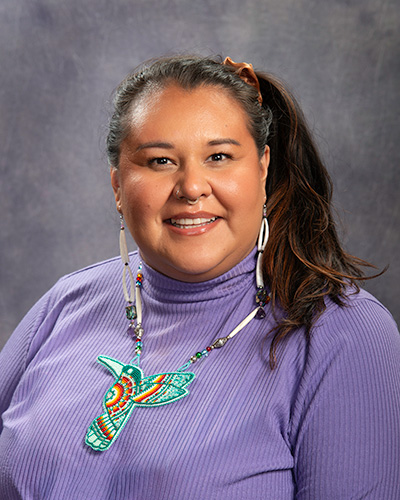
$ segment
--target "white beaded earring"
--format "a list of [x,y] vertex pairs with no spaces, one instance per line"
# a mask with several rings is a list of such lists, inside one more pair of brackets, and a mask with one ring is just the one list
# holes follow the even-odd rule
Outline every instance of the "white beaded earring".
[[[125,308],[127,318],[130,322],[127,332],[131,336],[135,335],[140,340],[143,333],[142,322],[142,306],[141,302],[140,287],[142,282],[141,265],[136,278],[136,284],[131,270],[129,264],[129,256],[126,239],[123,215],[120,212],[120,249],[121,259],[124,265],[123,271],[122,282],[124,297],[127,304]],[[141,344],[136,346],[136,353],[140,355],[141,348]],[[127,285],[127,274],[129,277],[129,291]],[[133,303],[135,297],[136,307]],[[134,322],[136,319],[136,327]]]
[[[131,270],[129,264],[129,256],[128,252],[125,232],[124,221],[122,213],[120,213],[120,236],[119,240],[120,248],[121,259],[124,265],[123,270],[122,280],[124,297],[127,303],[129,304],[133,303],[133,295],[135,287],[134,282],[134,278]],[[129,276],[130,286],[128,291],[127,282],[127,275]]]
[[260,308],[256,316],[257,318],[261,319],[265,317],[265,312],[263,308],[270,300],[270,298],[266,291],[264,287],[264,282],[262,268],[262,256],[266,246],[268,240],[269,234],[269,228],[266,211],[266,202],[263,207],[263,216],[259,233],[257,246],[258,256],[257,254],[256,273],[256,282],[257,286],[256,301]]

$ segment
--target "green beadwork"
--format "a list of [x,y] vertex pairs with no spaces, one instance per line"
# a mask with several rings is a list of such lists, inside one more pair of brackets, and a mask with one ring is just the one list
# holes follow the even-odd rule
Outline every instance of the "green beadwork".
[[103,401],[104,413],[95,418],[89,427],[85,440],[86,444],[96,451],[106,451],[116,439],[128,421],[134,407],[157,407],[177,401],[189,394],[187,387],[195,377],[194,373],[186,372],[187,373],[174,372],[160,373],[145,377],[142,370],[138,366],[131,364],[125,364],[115,359],[105,356],[99,356],[97,360],[110,370],[115,378],[114,383],[105,394]]

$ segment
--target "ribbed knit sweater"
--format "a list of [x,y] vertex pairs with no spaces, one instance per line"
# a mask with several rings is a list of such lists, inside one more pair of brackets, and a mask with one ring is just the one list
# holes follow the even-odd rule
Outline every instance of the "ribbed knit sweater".
[[[176,402],[157,407],[136,407],[117,440],[104,452],[93,451],[84,441],[88,426],[103,411],[102,400],[116,378],[95,359],[101,354],[128,363],[134,356],[134,341],[125,333],[128,325],[121,287],[122,262],[115,258],[62,278],[27,314],[0,354],[0,411],[3,419],[0,440],[0,499],[81,500],[125,499],[272,500],[399,500],[400,494],[400,336],[388,311],[365,291],[349,294],[346,308],[329,302],[308,340],[300,329],[279,345],[277,367],[271,371],[268,360],[271,328],[277,323],[270,306],[266,306],[267,317],[254,320],[222,348],[190,366],[195,378],[188,387],[190,394]],[[144,265],[142,295],[145,332],[141,365],[144,375],[175,371],[193,355],[219,337],[227,335],[255,306],[255,252],[227,273],[208,282],[194,284],[179,282],[164,276]],[[135,252],[131,258],[132,270],[138,267],[139,257]]]

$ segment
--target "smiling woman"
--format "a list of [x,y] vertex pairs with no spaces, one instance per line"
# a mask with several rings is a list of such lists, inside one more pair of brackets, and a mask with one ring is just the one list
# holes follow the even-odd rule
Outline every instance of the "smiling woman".
[[[158,60],[129,75],[117,89],[107,142],[112,186],[121,222],[120,243],[122,264],[117,257],[64,277],[27,314],[1,354],[0,410],[2,417],[0,444],[0,497],[10,499],[209,499],[334,500],[338,499],[393,500],[400,497],[398,466],[400,459],[400,337],[388,310],[359,287],[362,261],[345,253],[339,242],[331,212],[331,184],[299,108],[287,90],[272,76],[254,71],[250,64],[196,57],[175,57]],[[139,248],[129,255],[124,234],[128,228]]]

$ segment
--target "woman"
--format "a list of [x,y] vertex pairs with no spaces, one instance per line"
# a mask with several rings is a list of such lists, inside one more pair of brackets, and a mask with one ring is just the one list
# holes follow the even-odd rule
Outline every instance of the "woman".
[[[108,141],[111,181],[121,222],[122,288],[120,260],[112,259],[61,279],[24,319],[2,352],[0,467],[0,496],[5,498],[88,499],[325,499],[394,499],[400,496],[399,472],[400,338],[390,314],[379,302],[357,286],[363,262],[345,253],[339,244],[330,210],[330,183],[301,114],[289,93],[270,76],[254,72],[250,64],[186,57],[159,60],[126,78],[117,90]],[[125,240],[125,224],[140,249],[129,256]]]

